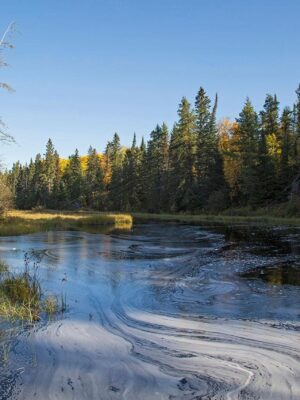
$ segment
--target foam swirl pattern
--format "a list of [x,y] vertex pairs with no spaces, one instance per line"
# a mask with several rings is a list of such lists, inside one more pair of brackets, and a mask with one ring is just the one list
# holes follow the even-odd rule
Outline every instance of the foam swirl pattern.
[[114,399],[143,400],[154,399],[295,400],[300,398],[300,287],[296,284],[283,284],[272,271],[273,281],[246,276],[250,271],[265,270],[276,265],[290,265],[297,269],[299,264],[298,231],[259,231],[253,240],[240,236],[245,233],[242,227],[237,239],[220,227],[201,227],[153,224],[136,227],[133,232],[106,235],[71,232],[51,232],[0,240],[0,255],[17,268],[24,252],[33,249],[44,256],[39,274],[48,292],[65,292],[69,308],[66,314],[19,333],[13,344],[9,366],[0,368],[0,400]]

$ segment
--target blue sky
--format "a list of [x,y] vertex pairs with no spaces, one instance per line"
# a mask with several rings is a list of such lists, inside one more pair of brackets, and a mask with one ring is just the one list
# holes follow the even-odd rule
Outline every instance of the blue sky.
[[300,23],[300,1],[296,0],[206,0],[1,0],[0,11],[0,30],[4,30],[10,21],[15,21],[17,30],[14,36],[15,49],[6,53],[10,68],[0,70],[0,81],[8,81],[17,91],[13,94],[0,92],[0,114],[17,140],[17,145],[0,147],[0,156],[8,166],[15,160],[27,161],[38,152],[43,153],[46,141],[50,136],[61,155],[68,156],[77,146],[81,153],[85,153],[91,143],[101,152],[115,131],[119,133],[123,144],[129,145],[135,130],[139,141],[143,135],[147,138],[152,128],[164,120],[170,127],[176,119],[178,103],[184,94],[192,103],[199,87],[203,85],[209,95],[219,94],[218,117],[237,117],[246,96],[250,97],[256,107],[261,109],[266,92],[276,93],[282,105],[291,105],[295,99],[294,92],[300,81]]

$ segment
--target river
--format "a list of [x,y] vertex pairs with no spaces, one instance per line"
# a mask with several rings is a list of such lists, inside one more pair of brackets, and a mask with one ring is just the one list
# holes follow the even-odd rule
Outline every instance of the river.
[[38,274],[45,294],[53,294],[66,299],[67,311],[50,319],[44,318],[33,326],[11,324],[0,320],[0,345],[2,357],[0,369],[0,400],[31,400],[70,399],[87,400],[126,399],[131,400],[166,399],[287,400],[300,398],[300,228],[213,224],[198,226],[182,224],[149,223],[137,225],[130,231],[113,231],[106,233],[96,233],[54,231],[15,237],[0,237],[0,257],[16,271],[23,269],[24,254],[28,253],[39,259]]

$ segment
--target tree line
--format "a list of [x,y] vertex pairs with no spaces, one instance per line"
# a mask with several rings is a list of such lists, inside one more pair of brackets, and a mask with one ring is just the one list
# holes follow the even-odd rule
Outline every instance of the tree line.
[[5,172],[5,178],[13,194],[16,207],[23,209],[30,209],[38,206],[56,209],[71,209],[88,208],[98,210],[164,212],[217,212],[232,207],[246,207],[257,208],[290,201],[292,181],[300,169],[300,85],[296,92],[295,103],[292,108],[285,107],[281,112],[277,95],[267,94],[262,110],[257,113],[248,97],[239,115],[234,122],[225,119],[217,124],[216,116],[218,103],[217,95],[212,101],[201,86],[196,96],[193,107],[184,96],[178,107],[178,120],[170,130],[165,123],[155,126],[147,143],[143,140],[137,145],[135,133],[130,149],[121,146],[119,135],[115,133],[112,140],[108,142],[104,152],[99,154],[93,146],[89,148],[87,155],[80,156],[77,149],[67,160],[61,158],[49,138],[44,155],[39,154],[27,164],[15,163],[11,169]]

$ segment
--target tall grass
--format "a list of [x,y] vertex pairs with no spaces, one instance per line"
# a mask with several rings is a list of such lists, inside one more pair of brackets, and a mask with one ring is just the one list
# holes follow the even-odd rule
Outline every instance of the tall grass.
[[55,229],[62,229],[66,230],[71,229],[82,229],[85,227],[93,227],[109,225],[113,226],[119,229],[127,229],[132,227],[132,216],[128,214],[89,212],[68,212],[46,211],[42,212],[14,210],[8,212],[0,220],[0,236],[12,236],[22,234],[26,234]]
[[30,256],[26,253],[24,261],[24,268],[23,272],[15,274],[11,273],[7,267],[6,267],[5,271],[2,267],[2,272],[0,276],[0,315],[14,319],[29,319],[31,322],[38,319],[41,295],[41,288],[38,280],[37,273],[39,260],[35,260],[32,265]]
[[0,316],[13,320],[27,320],[32,322],[39,320],[41,313],[45,312],[49,315],[55,314],[57,311],[66,311],[66,299],[64,296],[64,307],[60,308],[56,297],[52,296],[44,297],[42,291],[38,276],[38,271],[41,260],[41,258],[32,252],[25,254],[24,263],[24,270],[20,273],[14,273],[10,272],[6,264],[0,261]]

